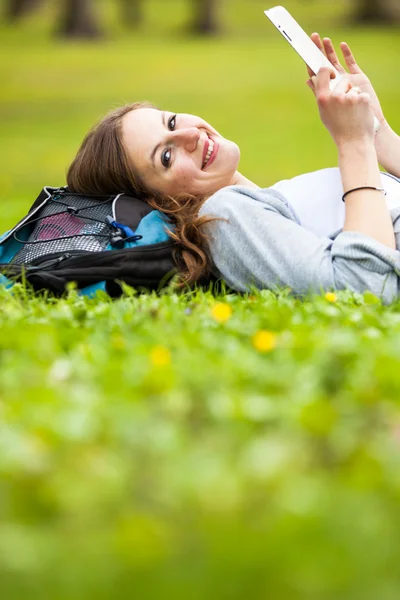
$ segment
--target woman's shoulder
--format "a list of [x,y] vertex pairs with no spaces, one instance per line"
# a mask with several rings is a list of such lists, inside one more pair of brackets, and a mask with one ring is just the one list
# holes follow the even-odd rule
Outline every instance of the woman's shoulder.
[[255,188],[243,185],[230,185],[222,188],[206,199],[199,210],[199,216],[211,214],[223,217],[227,210],[230,212],[244,211],[255,205],[260,204],[266,209],[281,213],[285,216],[297,220],[286,198],[279,192],[271,188]]

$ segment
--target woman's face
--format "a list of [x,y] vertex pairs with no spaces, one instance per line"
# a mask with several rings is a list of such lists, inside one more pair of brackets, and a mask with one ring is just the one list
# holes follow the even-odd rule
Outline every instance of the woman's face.
[[210,195],[221,188],[234,183],[241,152],[235,143],[224,138],[206,122],[198,117],[187,114],[164,112],[151,108],[141,108],[128,112],[122,119],[122,140],[134,168],[148,187],[164,195],[175,196],[182,192],[202,196]]

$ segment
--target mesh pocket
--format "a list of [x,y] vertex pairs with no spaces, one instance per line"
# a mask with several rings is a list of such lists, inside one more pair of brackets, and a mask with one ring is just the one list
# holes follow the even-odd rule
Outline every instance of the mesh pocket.
[[[29,227],[31,231],[29,238],[15,256],[11,263],[18,264],[29,264],[42,257],[50,254],[67,252],[73,250],[92,252],[101,251],[105,249],[110,241],[112,230],[106,219],[112,214],[112,203],[109,199],[102,202],[91,201],[84,197],[69,195],[57,195],[44,206],[34,218],[21,228]],[[19,230],[13,235],[17,240],[21,241],[18,236]]]

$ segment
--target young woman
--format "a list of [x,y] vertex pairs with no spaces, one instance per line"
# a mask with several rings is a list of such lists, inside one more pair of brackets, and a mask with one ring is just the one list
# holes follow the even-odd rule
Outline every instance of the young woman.
[[[252,284],[261,289],[288,286],[297,294],[333,289],[370,290],[388,303],[398,297],[400,278],[400,138],[389,127],[372,86],[358,66],[347,44],[342,43],[341,48],[349,73],[341,66],[330,40],[313,33],[312,38],[342,75],[332,91],[329,85],[331,75],[329,69],[323,69],[307,83],[315,94],[321,119],[337,146],[339,167],[299,176],[263,189],[238,172],[240,153],[237,145],[223,137],[208,123],[195,116],[160,111],[148,103],[137,103],[118,109],[103,119],[86,137],[66,176],[69,188],[77,193],[100,194],[124,192],[140,197],[167,215],[173,225],[171,235],[177,243],[176,259],[183,284],[193,284],[211,271],[238,291],[246,291]],[[374,113],[380,122],[380,129],[375,136],[373,121]],[[379,162],[390,174],[380,173]]]

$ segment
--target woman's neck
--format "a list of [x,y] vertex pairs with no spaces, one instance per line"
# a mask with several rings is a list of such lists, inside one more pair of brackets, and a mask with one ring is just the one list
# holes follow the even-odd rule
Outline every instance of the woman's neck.
[[256,184],[245,177],[240,173],[236,171],[232,179],[232,181],[231,185],[241,185],[253,188],[258,189],[261,187],[257,185]]
[[[237,171],[236,171],[232,178],[230,183],[227,185],[240,185],[255,189],[260,189],[260,186],[257,185],[242,175]],[[204,200],[209,198],[212,195],[219,190],[214,190],[216,191],[211,192],[206,196],[203,197]]]

